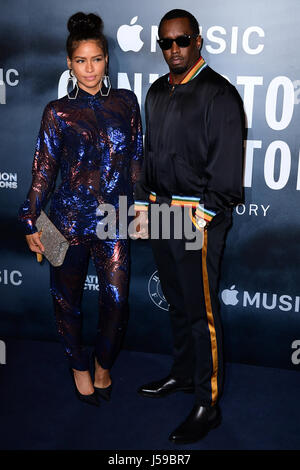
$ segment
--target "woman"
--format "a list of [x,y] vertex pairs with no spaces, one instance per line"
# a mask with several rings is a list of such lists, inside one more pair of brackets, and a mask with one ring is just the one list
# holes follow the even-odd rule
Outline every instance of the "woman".
[[[19,215],[25,231],[27,243],[32,251],[41,254],[44,249],[35,225],[36,221],[52,190],[59,170],[61,174],[61,183],[52,196],[49,218],[70,243],[64,262],[60,267],[50,266],[51,292],[53,299],[58,333],[63,342],[73,378],[77,395],[80,399],[94,405],[99,405],[98,396],[110,399],[111,385],[110,370],[118,352],[128,317],[128,239],[122,239],[117,232],[114,239],[105,240],[97,238],[97,225],[101,220],[101,215],[95,214],[99,205],[108,203],[114,206],[118,216],[119,196],[127,196],[128,205],[133,204],[133,188],[140,172],[142,152],[142,134],[139,108],[135,95],[127,90],[111,89],[106,80],[108,61],[107,41],[102,32],[103,22],[97,15],[77,13],[68,20],[69,36],[67,40],[67,61],[71,76],[77,79],[76,87],[67,96],[49,103],[44,110],[33,163],[33,175],[32,184]],[[81,341],[81,301],[90,255],[93,259],[99,282],[99,319],[95,345],[95,378],[93,384],[89,370],[89,356]]]

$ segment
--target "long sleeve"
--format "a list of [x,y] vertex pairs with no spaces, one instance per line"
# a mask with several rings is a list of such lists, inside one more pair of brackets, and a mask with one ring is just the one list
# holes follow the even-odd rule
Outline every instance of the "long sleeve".
[[131,175],[131,180],[133,189],[135,189],[136,182],[138,181],[140,174],[142,165],[143,153],[143,140],[142,125],[139,105],[137,100],[134,95],[134,102],[132,107],[131,128],[131,156],[132,154],[130,171]]
[[135,188],[135,211],[144,211],[148,209],[149,201],[149,191],[145,190],[146,184],[146,168],[148,156],[148,152],[149,148],[148,149],[149,139],[149,125],[150,125],[148,117],[148,112],[147,110],[148,106],[147,104],[148,102],[146,97],[145,104],[145,112],[146,130],[144,144],[144,158],[142,167]]
[[31,234],[36,232],[35,222],[40,214],[41,210],[46,203],[48,197],[54,186],[59,167],[61,144],[61,132],[58,123],[58,119],[53,108],[48,104],[44,110],[39,133],[37,140],[32,168],[32,183],[26,198],[19,211],[19,220],[23,227],[26,234]]
[[208,222],[219,212],[227,208],[236,204],[242,200],[243,145],[244,127],[244,115],[242,102],[236,90],[232,87],[218,93],[213,99],[209,109],[207,126],[209,146],[205,171],[207,178],[207,183],[200,202],[204,207],[204,214],[197,213],[203,216]]

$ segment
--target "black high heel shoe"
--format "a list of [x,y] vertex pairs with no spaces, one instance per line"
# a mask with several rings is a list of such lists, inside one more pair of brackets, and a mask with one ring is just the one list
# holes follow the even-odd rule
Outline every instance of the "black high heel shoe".
[[89,404],[92,405],[99,407],[100,405],[97,393],[94,391],[92,394],[86,395],[80,393],[76,385],[74,374],[74,372],[71,367],[69,370],[71,376],[73,380],[73,384],[75,389],[75,392],[79,400]]
[[[95,393],[96,391],[97,395],[107,401],[110,401],[112,389],[112,383],[107,387],[103,388],[97,387],[94,385]],[[95,352],[92,353],[93,367],[94,374],[95,376],[96,366],[95,364],[96,358]]]
[[101,388],[94,386],[95,392],[102,398],[107,401],[110,401],[112,389],[112,382],[108,387],[104,388]]

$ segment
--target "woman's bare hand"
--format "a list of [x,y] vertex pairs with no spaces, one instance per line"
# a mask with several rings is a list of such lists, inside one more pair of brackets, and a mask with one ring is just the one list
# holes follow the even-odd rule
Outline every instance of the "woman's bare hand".
[[148,229],[148,212],[146,211],[138,211],[133,222],[133,230],[131,234],[130,232],[130,238],[134,240],[139,239],[147,239],[149,238]]
[[26,235],[26,240],[29,247],[31,251],[41,254],[43,254],[44,250],[44,247],[40,239],[40,233],[38,232],[33,233],[35,234]]

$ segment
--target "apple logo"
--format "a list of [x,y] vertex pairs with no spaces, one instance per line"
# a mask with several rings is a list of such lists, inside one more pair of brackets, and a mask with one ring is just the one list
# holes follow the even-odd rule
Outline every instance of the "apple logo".
[[238,291],[236,290],[235,289],[235,285],[234,285],[229,289],[224,289],[221,294],[222,301],[223,301],[225,305],[231,305],[236,306],[239,301],[237,298]]
[[138,16],[131,18],[130,25],[124,25],[120,26],[117,32],[117,39],[120,47],[124,52],[131,51],[138,52],[142,47],[144,43],[140,38],[140,34],[143,28],[142,26],[134,24],[138,21]]

